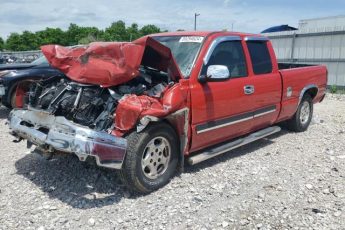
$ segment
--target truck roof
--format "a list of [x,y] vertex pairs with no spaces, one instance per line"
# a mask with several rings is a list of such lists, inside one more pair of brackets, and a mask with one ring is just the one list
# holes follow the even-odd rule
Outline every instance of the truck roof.
[[220,31],[177,31],[175,32],[167,32],[152,34],[148,36],[201,36],[205,37],[213,34],[217,34],[220,36],[239,36],[243,37],[250,36],[254,36],[265,37],[259,34],[255,34],[239,32]]

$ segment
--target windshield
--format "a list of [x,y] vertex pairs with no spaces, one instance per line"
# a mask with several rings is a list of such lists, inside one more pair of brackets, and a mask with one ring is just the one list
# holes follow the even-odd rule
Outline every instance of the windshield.
[[44,55],[40,57],[39,58],[32,62],[31,63],[31,64],[38,65],[44,64],[48,63],[48,62]]
[[198,36],[158,36],[153,38],[158,41],[170,49],[179,67],[181,72],[185,77],[189,77],[189,76],[194,64],[194,62],[199,51],[204,37]]

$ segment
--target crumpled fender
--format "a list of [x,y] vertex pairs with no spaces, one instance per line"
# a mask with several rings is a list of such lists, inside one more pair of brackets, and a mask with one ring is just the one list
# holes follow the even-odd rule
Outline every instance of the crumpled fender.
[[115,112],[116,115],[115,120],[115,135],[121,136],[136,125],[138,120],[147,115],[153,116],[158,118],[163,117],[185,107],[187,102],[187,91],[181,87],[182,86],[178,83],[173,86],[165,91],[162,98],[156,98],[145,95],[130,95],[126,96],[120,100]]
[[62,72],[68,77],[73,80],[81,83],[101,85],[103,87],[108,87],[118,85],[129,81],[139,75],[139,69],[140,65],[151,67],[168,73],[172,80],[176,80],[180,79],[182,75],[177,65],[169,48],[163,45],[149,36],[145,36],[132,42],[95,42],[86,46],[70,48],[57,45],[47,45],[40,47],[43,53],[51,65]]

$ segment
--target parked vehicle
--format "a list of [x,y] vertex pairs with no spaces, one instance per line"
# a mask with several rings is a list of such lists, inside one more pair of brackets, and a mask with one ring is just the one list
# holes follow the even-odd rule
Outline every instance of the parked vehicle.
[[309,127],[313,112],[313,104],[322,101],[326,93],[327,69],[323,66],[311,66],[277,63],[271,43],[267,38],[260,35],[226,32],[178,32],[156,34],[136,40],[132,43],[95,43],[83,48],[72,49],[56,46],[46,46],[41,49],[51,64],[67,75],[69,79],[59,78],[38,81],[30,91],[28,109],[14,110],[10,113],[9,124],[12,134],[20,140],[25,138],[29,145],[37,145],[36,152],[52,155],[58,152],[75,153],[82,162],[91,157],[100,166],[118,170],[120,177],[130,189],[144,193],[150,192],[164,186],[184,164],[185,160],[192,165],[280,131],[276,123],[286,121],[289,129],[299,132],[304,131]]
[[[45,78],[49,78],[55,76],[64,76],[60,71],[56,69],[51,67],[44,56],[43,56],[31,63],[27,64],[8,64],[0,65],[0,96],[2,104],[9,108],[16,108],[16,96],[17,88],[19,85],[22,92],[28,92],[29,88],[32,81]],[[18,104],[21,105],[25,103],[22,98],[19,98]]]

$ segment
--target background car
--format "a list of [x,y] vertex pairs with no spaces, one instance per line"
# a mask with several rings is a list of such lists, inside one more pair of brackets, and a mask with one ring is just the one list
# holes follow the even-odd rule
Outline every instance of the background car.
[[29,89],[31,81],[39,79],[52,77],[57,76],[65,76],[60,71],[50,66],[45,57],[43,56],[31,63],[27,64],[12,64],[0,65],[0,95],[2,104],[9,108],[16,108],[16,90],[19,85],[23,91],[24,90],[26,91]]

